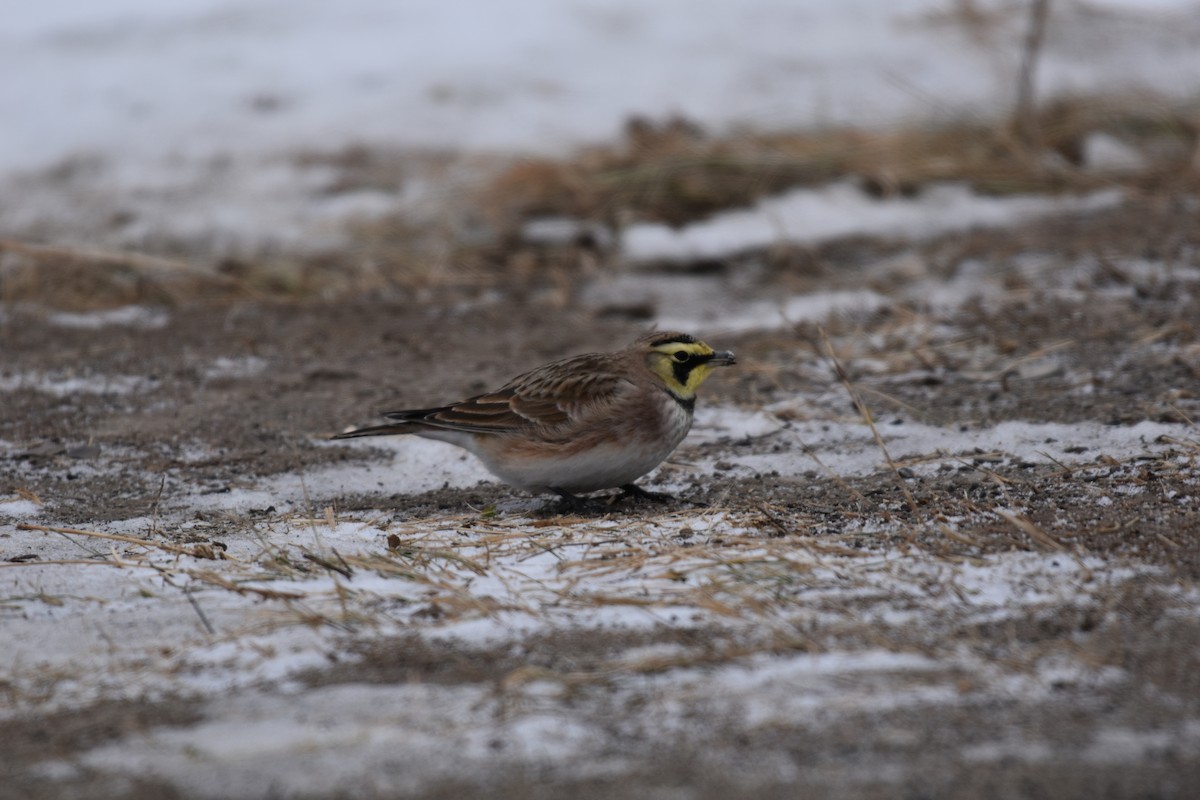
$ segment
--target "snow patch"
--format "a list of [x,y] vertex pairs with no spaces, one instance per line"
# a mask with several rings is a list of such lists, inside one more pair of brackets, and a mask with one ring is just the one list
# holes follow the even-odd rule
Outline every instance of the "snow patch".
[[105,375],[73,376],[38,373],[0,375],[0,392],[8,392],[30,390],[61,398],[79,394],[120,395],[148,392],[157,388],[159,382],[153,378],[141,376]]
[[209,380],[227,378],[232,378],[236,379],[253,377],[261,373],[267,366],[266,360],[256,356],[247,356],[239,358],[219,357],[208,367],[204,371],[204,377]]
[[127,306],[109,310],[85,312],[52,312],[47,315],[47,319],[51,324],[63,328],[95,330],[111,326],[127,327],[148,330],[160,329],[166,326],[171,316],[166,311],[139,306]]
[[36,503],[29,499],[17,498],[0,498],[0,516],[16,519],[26,518],[35,516],[41,513],[41,507]]
[[873,198],[849,180],[814,189],[800,189],[758,202],[753,208],[719,213],[710,219],[676,229],[660,224],[636,224],[623,230],[620,250],[627,261],[683,263],[726,259],[747,252],[766,249],[783,244],[815,244],[846,236],[875,236],[919,240],[952,231],[984,227],[1009,227],[1030,219],[1053,214],[1093,212],[1118,206],[1124,198],[1120,190],[1107,190],[1076,197],[1019,196],[995,197],[978,195],[966,185],[943,184],[930,187],[915,198]]

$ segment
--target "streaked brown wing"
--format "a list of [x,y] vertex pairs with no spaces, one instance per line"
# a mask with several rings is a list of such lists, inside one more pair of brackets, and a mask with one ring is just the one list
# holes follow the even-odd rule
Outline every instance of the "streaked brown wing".
[[454,405],[428,409],[404,410],[387,413],[385,417],[392,420],[457,430],[482,433],[502,433],[513,429],[515,419],[508,401],[503,399],[499,392],[470,398]]
[[553,438],[561,428],[583,420],[590,414],[616,400],[621,393],[635,388],[628,380],[613,373],[604,356],[582,355],[551,364],[520,376],[498,390],[470,398],[456,404],[439,408],[394,412],[386,415],[389,419],[421,423],[437,427],[483,433],[503,433],[520,431]]

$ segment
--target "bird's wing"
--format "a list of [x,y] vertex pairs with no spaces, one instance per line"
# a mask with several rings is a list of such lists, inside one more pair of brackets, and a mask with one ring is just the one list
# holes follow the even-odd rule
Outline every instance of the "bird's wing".
[[574,425],[592,416],[601,416],[624,394],[636,388],[628,379],[616,373],[602,356],[584,355],[554,363],[517,377],[500,389],[473,397],[452,405],[437,408],[393,412],[386,415],[389,419],[449,429],[481,433],[509,433],[518,432],[552,438],[565,427]]

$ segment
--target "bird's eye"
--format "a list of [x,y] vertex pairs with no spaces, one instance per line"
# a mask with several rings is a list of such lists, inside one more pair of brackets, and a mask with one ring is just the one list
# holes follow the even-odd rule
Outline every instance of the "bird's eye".
[[690,360],[691,354],[685,351],[677,351],[673,356],[675,360],[680,363],[685,363]]

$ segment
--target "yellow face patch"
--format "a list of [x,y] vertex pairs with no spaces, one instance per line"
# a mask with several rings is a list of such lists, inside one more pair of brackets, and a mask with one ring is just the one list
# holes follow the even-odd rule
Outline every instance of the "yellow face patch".
[[686,342],[670,341],[652,348],[648,358],[649,367],[664,383],[675,396],[685,401],[694,398],[696,390],[712,372],[714,367],[709,361],[714,355],[714,349],[702,342]]

